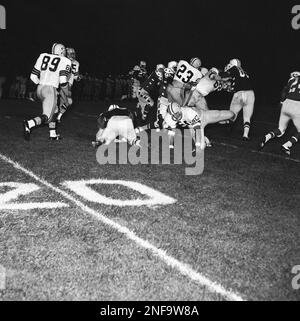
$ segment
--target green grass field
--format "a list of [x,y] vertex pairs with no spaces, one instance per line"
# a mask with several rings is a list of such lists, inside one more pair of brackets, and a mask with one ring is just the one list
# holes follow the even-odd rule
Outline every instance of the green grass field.
[[[258,137],[273,125],[260,122],[266,120],[259,114],[254,129],[255,136],[250,143],[240,141],[239,125],[230,137],[228,128],[219,126],[208,127],[207,133],[214,143],[214,147],[205,151],[205,172],[199,176],[184,176],[185,165],[99,165],[96,160],[96,153],[90,143],[96,132],[96,117],[104,107],[104,103],[82,103],[75,105],[65,118],[59,129],[64,139],[57,142],[48,141],[48,128],[41,128],[34,131],[30,142],[23,141],[22,120],[40,114],[40,104],[18,101],[0,101],[0,264],[5,271],[5,287],[0,290],[0,300],[180,300],[185,301],[220,300],[300,300],[300,291],[292,289],[292,268],[300,263],[300,149],[296,147],[290,160],[279,154],[279,142],[271,143],[261,154],[256,148]],[[125,206],[107,205],[88,199],[67,187],[63,182],[86,181],[91,180],[114,180],[140,183],[177,201],[173,203],[151,206]],[[140,193],[122,185],[89,185],[95,192],[111,199],[126,200],[146,199]],[[17,186],[20,193],[16,196]]]

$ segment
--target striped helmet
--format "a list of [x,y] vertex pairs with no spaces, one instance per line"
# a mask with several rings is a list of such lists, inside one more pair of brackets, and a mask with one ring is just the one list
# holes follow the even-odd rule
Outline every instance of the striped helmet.
[[190,60],[190,65],[197,69],[199,69],[201,67],[202,63],[200,59],[201,58],[195,57]]

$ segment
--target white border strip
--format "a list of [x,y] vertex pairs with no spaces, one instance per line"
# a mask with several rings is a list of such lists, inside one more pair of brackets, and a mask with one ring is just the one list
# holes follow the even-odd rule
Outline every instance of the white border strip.
[[212,281],[200,273],[195,271],[189,266],[168,255],[165,251],[156,247],[147,241],[139,237],[129,229],[117,223],[89,207],[74,197],[44,180],[36,175],[31,171],[26,169],[16,162],[5,156],[0,153],[0,159],[12,165],[16,169],[21,171],[37,181],[41,184],[61,195],[73,203],[82,210],[108,226],[123,234],[129,239],[136,243],[138,246],[151,251],[153,255],[159,258],[168,265],[177,270],[182,274],[201,285],[207,287],[212,292],[216,293],[229,300],[236,301],[243,301],[244,299],[238,294],[230,290],[227,290],[221,285]]

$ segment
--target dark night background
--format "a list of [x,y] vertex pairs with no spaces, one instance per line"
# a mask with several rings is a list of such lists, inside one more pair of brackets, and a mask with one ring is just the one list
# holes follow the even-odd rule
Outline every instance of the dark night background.
[[82,72],[87,72],[96,76],[110,72],[114,74],[126,72],[142,59],[147,61],[150,69],[158,63],[166,63],[171,60],[188,59],[194,56],[199,56],[206,67],[223,67],[230,58],[240,58],[244,67],[252,77],[258,97],[265,101],[275,101],[279,99],[280,91],[291,71],[300,69],[300,56],[299,49],[300,31],[293,30],[291,26],[292,15],[291,10],[296,1],[273,1],[269,0],[249,1],[182,0],[178,1],[137,0],[59,1],[18,1],[14,0],[6,1],[0,0],[0,4],[5,5],[7,10],[7,30],[0,30],[0,74],[29,74],[37,57],[41,52],[50,51],[53,42],[61,42],[76,49]]

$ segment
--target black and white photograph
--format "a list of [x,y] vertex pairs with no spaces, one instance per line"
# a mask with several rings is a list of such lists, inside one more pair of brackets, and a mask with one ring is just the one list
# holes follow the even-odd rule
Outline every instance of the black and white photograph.
[[97,319],[106,317],[137,318],[156,316],[178,316],[201,317],[201,301],[300,301],[300,5],[300,1],[200,0],[48,0],[0,0],[0,301],[68,302],[97,302]]

